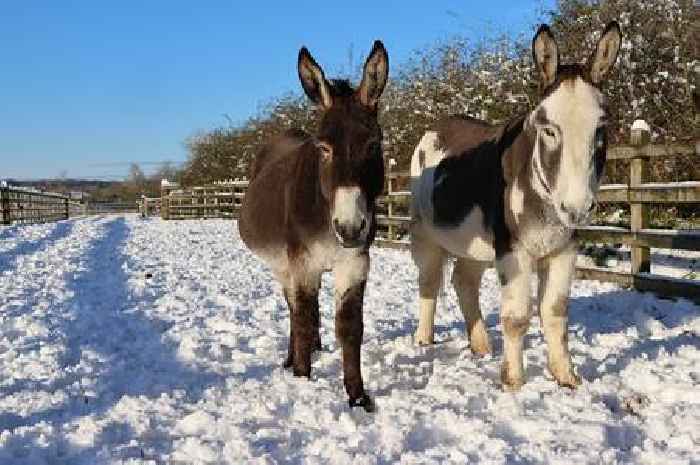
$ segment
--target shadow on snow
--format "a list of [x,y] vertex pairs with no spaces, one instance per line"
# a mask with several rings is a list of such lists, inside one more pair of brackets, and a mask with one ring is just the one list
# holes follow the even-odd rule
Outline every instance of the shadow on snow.
[[[70,399],[57,407],[33,413],[26,417],[11,414],[0,414],[0,431],[46,422],[56,427],[54,450],[44,452],[55,460],[68,453],[72,462],[80,458],[89,459],[104,446],[113,443],[127,444],[137,436],[126,423],[111,422],[100,433],[90,448],[77,450],[62,437],[61,426],[82,417],[90,416],[98,419],[126,396],[144,396],[155,400],[163,394],[172,395],[179,389],[188,402],[197,402],[207,388],[223,383],[223,378],[219,375],[189,366],[178,360],[175,345],[168,342],[163,336],[167,326],[164,322],[146,318],[139,307],[139,303],[130,294],[126,274],[123,267],[126,261],[122,248],[127,238],[129,229],[122,217],[104,224],[107,232],[92,245],[85,255],[85,272],[76,276],[69,286],[74,294],[72,299],[64,303],[60,318],[51,322],[52,333],[49,337],[65,347],[61,362],[63,373],[59,380],[47,385],[31,380],[18,380],[19,386],[10,386],[9,391],[42,389],[51,393],[64,388]],[[37,438],[17,437],[10,438],[1,457],[9,450],[45,448],[36,444]],[[69,233],[71,223],[63,223],[43,243]],[[130,457],[141,450],[136,451],[126,450],[121,452]],[[0,395],[7,396],[7,387]],[[40,244],[29,249],[39,249]]]
[[[0,253],[0,272],[10,269],[11,264],[20,256],[25,255],[29,255],[49,246],[54,242],[62,239],[68,236],[71,232],[75,222],[67,221],[62,221],[56,223],[52,231],[44,237],[38,240],[25,240],[19,241],[17,245],[9,250]],[[0,239],[5,239],[4,235],[0,235]],[[11,234],[7,233],[5,235],[9,236]],[[17,228],[13,226],[13,230]]]

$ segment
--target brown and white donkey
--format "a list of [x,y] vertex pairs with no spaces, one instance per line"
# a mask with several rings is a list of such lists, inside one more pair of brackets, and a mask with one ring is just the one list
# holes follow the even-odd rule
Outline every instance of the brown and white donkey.
[[375,199],[383,190],[384,170],[382,150],[382,134],[377,118],[378,102],[388,78],[388,55],[382,43],[377,40],[364,66],[363,78],[356,91],[347,81],[326,79],[322,70],[304,46],[298,55],[298,74],[307,96],[320,107],[321,113],[316,134],[311,135],[299,130],[290,131],[265,147],[256,158],[239,223],[241,237],[250,249],[265,261],[281,284],[291,315],[289,351],[285,367],[292,367],[295,376],[310,376],[312,351],[320,348],[318,295],[323,271],[334,270],[336,310],[335,328],[342,354],[345,386],[351,406],[361,406],[370,411],[373,405],[363,388],[360,355],[363,332],[362,306],[369,265],[369,247],[375,236]]
[[593,207],[606,156],[606,103],[600,85],[615,63],[621,41],[621,33],[617,22],[612,22],[605,29],[587,65],[560,65],[557,43],[546,24],[537,31],[532,44],[534,60],[540,79],[541,99],[533,111],[504,125],[493,125],[474,119],[457,117],[449,118],[424,135],[412,156],[412,254],[419,271],[420,320],[416,335],[417,343],[432,344],[435,306],[445,260],[449,255],[456,258],[452,280],[466,324],[472,350],[480,355],[490,352],[491,348],[479,306],[479,287],[483,271],[495,261],[502,288],[501,322],[504,334],[504,359],[500,376],[505,388],[517,389],[525,382],[522,357],[524,337],[532,316],[530,282],[533,272],[539,275],[538,301],[542,327],[548,347],[549,370],[561,385],[574,387],[581,382],[573,369],[568,348],[567,326],[569,289],[575,269],[575,248],[572,238],[574,227],[586,222]]

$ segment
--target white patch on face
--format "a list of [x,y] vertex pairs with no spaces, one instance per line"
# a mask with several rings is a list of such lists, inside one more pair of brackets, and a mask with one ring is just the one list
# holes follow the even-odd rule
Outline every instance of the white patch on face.
[[[360,240],[364,241],[370,228],[369,227],[370,218],[367,209],[367,203],[366,198],[359,187],[354,186],[352,187],[340,187],[335,191],[332,215],[333,222],[336,222],[342,226],[354,228],[358,230],[362,228]],[[343,238],[334,230],[336,235],[340,242],[343,242]]]
[[[565,81],[548,97],[540,105],[546,111],[547,119],[558,127],[553,137],[549,135],[546,127],[537,127],[535,123],[536,108],[530,119],[530,124],[535,124],[538,132],[538,140],[555,149],[561,145],[562,156],[556,181],[543,177],[545,182],[553,184],[548,186],[552,194],[547,195],[540,180],[533,179],[533,185],[540,195],[544,193],[545,198],[551,196],[556,210],[564,224],[574,226],[568,213],[560,210],[562,204],[570,212],[574,212],[584,218],[593,201],[597,187],[594,159],[595,143],[595,133],[604,115],[602,94],[594,87],[580,78],[571,81]],[[536,143],[533,163],[534,175],[544,176],[539,155],[539,144]]]

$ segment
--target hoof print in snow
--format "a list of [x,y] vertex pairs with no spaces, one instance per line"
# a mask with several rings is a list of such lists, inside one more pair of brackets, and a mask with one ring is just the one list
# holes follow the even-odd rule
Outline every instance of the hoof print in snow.
[[349,404],[350,408],[361,407],[368,413],[372,413],[376,411],[376,406],[372,399],[366,394],[363,394],[362,397],[355,399],[350,399]]
[[145,279],[151,279],[153,276],[153,274],[149,272],[146,272],[145,275]]

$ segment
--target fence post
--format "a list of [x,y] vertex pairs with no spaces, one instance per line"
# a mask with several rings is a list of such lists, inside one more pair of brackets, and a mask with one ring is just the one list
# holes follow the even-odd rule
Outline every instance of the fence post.
[[[631,160],[630,167],[630,188],[638,187],[648,179],[649,169],[649,163],[647,157],[637,156]],[[633,275],[639,273],[646,273],[650,272],[650,247],[634,246],[631,249],[631,271]],[[644,203],[631,202],[631,230],[635,232],[640,230],[649,228],[649,209]],[[631,145],[639,148],[648,144],[650,140],[650,130],[648,124],[642,120],[636,120],[633,124],[631,130]]]
[[169,219],[169,213],[168,209],[169,205],[168,200],[168,195],[169,193],[168,188],[169,182],[164,178],[161,183],[161,217],[164,221]]
[[392,223],[393,213],[394,215],[393,202],[393,198],[392,194],[394,190],[394,178],[392,175],[392,164],[390,161],[389,166],[389,172],[387,178],[387,194],[386,198],[387,204],[387,215],[388,219],[387,234],[387,240],[392,241],[394,240],[394,227]]
[[0,187],[0,212],[2,217],[1,220],[1,224],[6,225],[10,225],[11,223],[10,213],[9,190],[7,187]]
[[70,208],[69,197],[66,197],[64,200],[65,214],[65,218],[66,220],[70,218]]

